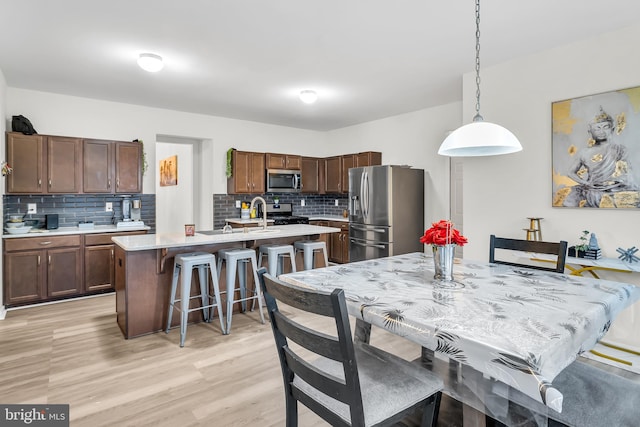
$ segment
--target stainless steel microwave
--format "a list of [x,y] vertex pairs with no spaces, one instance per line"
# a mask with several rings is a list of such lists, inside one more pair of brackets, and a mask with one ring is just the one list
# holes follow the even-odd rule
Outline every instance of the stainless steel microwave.
[[301,192],[301,171],[297,170],[267,169],[266,174],[266,191],[269,192],[279,193],[292,192]]

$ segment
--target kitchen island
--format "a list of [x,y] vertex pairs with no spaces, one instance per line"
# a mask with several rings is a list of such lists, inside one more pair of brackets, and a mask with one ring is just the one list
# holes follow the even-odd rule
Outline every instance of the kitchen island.
[[[115,257],[115,279],[117,322],[125,338],[132,338],[163,330],[165,326],[173,268],[173,260],[176,254],[201,251],[214,253],[223,248],[256,248],[262,244],[271,243],[290,244],[298,240],[319,239],[322,234],[341,232],[339,228],[297,224],[250,229],[235,229],[230,233],[224,233],[220,230],[196,232],[194,236],[186,236],[181,233],[166,233],[116,237],[112,239],[116,246]],[[190,314],[189,320],[193,322],[202,320],[198,311]],[[224,274],[221,274],[220,288],[225,290]],[[174,316],[174,325],[179,323],[178,316]]]

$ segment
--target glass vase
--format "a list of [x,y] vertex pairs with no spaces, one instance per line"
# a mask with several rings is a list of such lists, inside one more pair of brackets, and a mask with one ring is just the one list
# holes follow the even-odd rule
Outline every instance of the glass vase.
[[453,280],[453,262],[454,258],[455,244],[449,244],[445,245],[432,245],[434,261],[435,273],[434,278],[437,280]]

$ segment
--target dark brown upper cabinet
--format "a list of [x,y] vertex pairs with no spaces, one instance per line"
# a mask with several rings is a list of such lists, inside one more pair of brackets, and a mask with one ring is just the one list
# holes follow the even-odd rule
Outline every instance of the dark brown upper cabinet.
[[233,150],[231,160],[232,174],[227,181],[227,194],[255,194],[264,193],[265,189],[265,153],[246,152]]
[[81,172],[82,140],[78,138],[40,135],[26,135],[11,132],[7,134],[7,161],[13,169],[12,173],[7,176],[6,187],[7,194],[64,194],[81,192]]
[[266,153],[265,157],[266,169],[283,169],[300,170],[302,166],[302,157],[298,155],[278,154],[270,153]]
[[7,161],[14,171],[7,176],[6,187],[7,194],[24,194],[135,193],[142,193],[142,144],[132,142],[108,141],[46,135],[24,135],[20,133],[7,132]]

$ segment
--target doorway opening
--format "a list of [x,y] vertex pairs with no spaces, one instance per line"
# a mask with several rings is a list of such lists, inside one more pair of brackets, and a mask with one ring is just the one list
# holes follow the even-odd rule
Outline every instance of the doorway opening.
[[[156,198],[156,229],[158,233],[184,232],[184,224],[195,224],[197,230],[208,230],[213,228],[213,216],[210,200],[211,190],[210,185],[203,178],[203,146],[210,141],[196,138],[165,135],[156,135],[156,176],[155,180]],[[177,167],[175,173],[175,179],[164,180],[163,185],[160,164],[164,161],[177,161]]]

